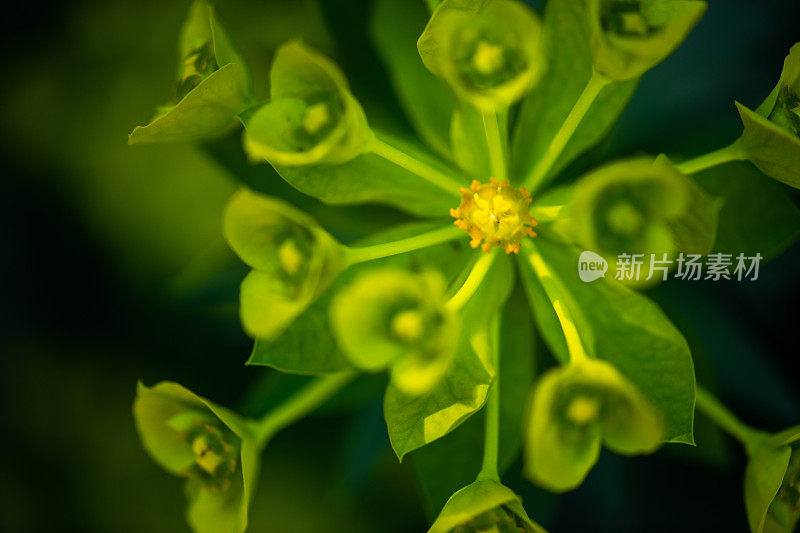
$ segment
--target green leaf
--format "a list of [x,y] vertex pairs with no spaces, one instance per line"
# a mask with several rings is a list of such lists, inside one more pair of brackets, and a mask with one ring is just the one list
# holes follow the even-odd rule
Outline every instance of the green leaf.
[[[216,20],[211,6],[205,2],[197,0],[191,7],[179,39],[178,87],[177,102],[162,107],[150,124],[135,128],[129,137],[129,144],[157,142],[192,141],[221,135],[237,125],[236,115],[247,107],[252,97],[250,77],[247,67],[223,29]],[[197,69],[199,63],[202,70]]]
[[692,0],[653,0],[642,2],[632,2],[625,0],[589,0],[588,7],[592,53],[597,71],[614,80],[626,80],[639,77],[671,54],[686,38],[691,30],[700,20],[708,7],[705,2]]
[[229,64],[222,67],[208,77],[165,113],[156,117],[149,125],[136,127],[129,137],[129,143],[192,141],[223,134],[237,125],[236,114],[246,107],[247,95],[241,86],[242,67],[237,64]]
[[[445,216],[458,201],[457,190],[450,194],[413,173],[377,155],[363,154],[344,164],[301,167],[274,166],[279,174],[295,188],[328,204],[341,205],[365,203],[387,204],[416,215],[431,216]],[[379,136],[404,152],[437,168],[445,168],[412,139],[400,139],[381,132]]]
[[[515,289],[504,307],[500,327],[500,366],[499,370],[500,400],[499,469],[501,474],[509,467],[519,454],[521,445],[524,410],[533,379],[534,345],[533,321],[524,294]],[[427,513],[433,519],[453,493],[473,480],[482,463],[485,419],[481,411],[444,437],[410,453]]]
[[416,132],[437,153],[448,158],[450,153],[450,125],[454,104],[452,93],[424,67],[417,50],[416,43],[428,20],[428,15],[422,1],[400,2],[393,0],[378,0],[374,3],[370,32],[376,48],[389,73],[397,96]]
[[486,400],[489,385],[496,373],[491,364],[488,326],[489,321],[505,300],[513,282],[511,264],[507,257],[499,254],[477,291],[465,305],[461,312],[463,324],[462,331],[453,363],[437,386],[427,393],[417,397],[409,397],[390,384],[384,398],[384,411],[392,447],[400,460],[408,453],[446,435],[457,427],[483,406]]
[[749,524],[752,533],[762,533],[767,520],[770,507],[781,485],[788,466],[792,450],[787,446],[782,446],[775,448],[768,446],[762,446],[751,454],[745,472],[744,483],[745,505]]
[[515,103],[538,82],[545,67],[541,50],[541,25],[537,14],[522,2],[506,0],[444,0],[433,14],[417,43],[419,53],[427,69],[445,82],[461,99],[483,109],[505,108]]
[[[583,283],[577,275],[578,251],[566,245],[554,243],[544,238],[537,238],[536,247],[547,265],[565,292],[565,303],[573,314],[582,342],[591,356],[608,361],[652,401],[662,414],[665,428],[665,437],[668,442],[694,443],[692,434],[695,388],[694,372],[690,350],[683,336],[658,307],[646,297],[610,278],[602,278],[590,283]],[[529,262],[530,246],[524,246],[520,258],[520,268],[539,329],[545,341],[558,360],[565,363],[569,359],[563,334],[552,305],[546,295]]]
[[737,107],[744,126],[744,131],[738,143],[745,156],[760,170],[771,177],[795,188],[800,188],[800,138],[781,127],[763,116],[736,102]]
[[[513,136],[512,151],[512,174],[519,179],[527,175],[545,152],[592,75],[592,62],[585,2],[570,0],[550,0],[546,6],[544,16],[544,42],[548,68],[547,72],[537,86],[523,101]],[[605,87],[591,106],[567,145],[548,174],[551,178],[583,152],[594,145],[606,135],[630,99],[637,85],[637,79],[623,82],[614,82]]]
[[[474,482],[453,494],[427,533],[450,533],[460,526],[468,527],[476,519],[480,519],[480,531],[490,531],[484,528],[490,523],[494,526],[491,531],[508,531],[504,528],[500,529],[494,520],[501,519],[510,512],[515,518],[513,528],[518,531],[520,526],[525,533],[545,533],[544,529],[529,518],[523,509],[521,499],[510,489],[495,481],[487,480]],[[475,524],[475,531],[478,531],[479,524]],[[486,515],[494,511],[494,515],[490,517]],[[497,512],[498,508],[502,509],[501,513]]]
[[749,164],[738,162],[710,169],[693,176],[697,183],[718,200],[720,206],[717,236],[713,251],[735,254],[742,253],[752,257],[757,253],[768,259],[775,257],[793,243],[800,235],[800,210],[795,203],[785,192],[784,187],[769,179]]
[[[351,368],[346,357],[341,352],[329,326],[329,310],[332,297],[359,273],[365,270],[391,265],[416,270],[423,266],[434,267],[443,272],[447,280],[453,280],[471,252],[466,243],[452,242],[355,265],[339,275],[330,288],[324,293],[273,341],[257,340],[247,364],[270,366],[284,372],[304,374],[328,374]],[[417,235],[441,226],[441,222],[418,222],[397,227],[379,233],[354,244],[364,246],[389,242]]]

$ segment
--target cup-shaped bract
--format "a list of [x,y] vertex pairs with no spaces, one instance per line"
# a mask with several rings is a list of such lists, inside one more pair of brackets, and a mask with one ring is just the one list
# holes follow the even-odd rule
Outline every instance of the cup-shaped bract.
[[707,8],[706,2],[695,0],[589,0],[588,5],[589,24],[591,33],[591,48],[595,70],[612,80],[626,80],[638,77],[662,61],[679,46],[702,17]]
[[256,338],[271,340],[278,335],[324,291],[343,268],[342,246],[309,216],[281,200],[261,195],[243,188],[231,198],[225,212],[223,229],[226,240],[234,251],[252,270],[242,283],[240,293],[240,315],[243,327],[248,334]]
[[331,321],[335,338],[354,367],[370,372],[391,369],[391,381],[402,392],[409,395],[420,395],[434,387],[450,367],[459,338],[460,322],[456,314],[445,306],[446,281],[438,271],[430,270],[414,273],[402,269],[388,267],[363,273],[334,297],[331,307]]
[[518,101],[535,85],[544,71],[545,61],[543,52],[541,23],[535,12],[518,0],[444,0],[434,13],[418,41],[418,50],[426,67],[449,86],[461,98],[480,108],[504,108]]
[[540,379],[531,396],[525,453],[525,473],[533,481],[552,491],[559,492],[570,490],[580,485],[597,460],[603,442],[613,452],[629,455],[653,452],[663,442],[664,430],[660,413],[642,393],[608,362],[595,359],[584,359],[548,371]]
[[427,533],[479,533],[483,532],[534,533],[544,533],[544,529],[529,518],[524,509],[520,498],[512,490],[493,480],[479,480],[459,490],[451,496]]
[[[668,253],[678,250],[706,254],[712,243],[715,230],[716,212],[713,202],[693,183],[666,161],[644,157],[614,163],[587,174],[572,186],[571,197],[556,224],[559,231],[585,249],[597,252],[611,260],[620,254],[649,254]],[[696,245],[684,247],[683,225],[675,224],[691,210],[692,219],[699,222],[701,215],[709,215],[702,228],[697,228],[692,232],[695,237],[701,233],[710,233],[705,249],[696,249]]]
[[782,73],[778,83],[768,98],[754,111],[737,102],[737,106],[745,129],[738,143],[741,153],[764,173],[795,188],[800,188],[800,43],[795,43],[785,60]]
[[352,94],[343,73],[330,59],[299,41],[292,41],[280,47],[276,53],[271,72],[271,100],[245,120],[245,149],[252,158],[265,159],[274,165],[297,166],[344,163],[366,151],[373,136],[361,106]]
[[749,523],[752,533],[761,533],[765,531],[775,533],[792,533],[800,520],[800,426],[795,426],[777,434],[766,437],[756,448],[749,450],[749,460],[745,472],[744,489],[746,509]]
[[236,115],[246,108],[252,98],[250,77],[245,63],[214,16],[212,7],[202,0],[198,0],[191,6],[188,17],[181,31],[179,46],[179,58],[175,96],[172,101],[158,109],[156,115],[148,125],[135,128],[129,138],[129,143],[159,142],[197,140],[222,134],[237,124]]
[[250,425],[238,415],[203,398],[174,382],[161,382],[150,388],[139,383],[133,409],[136,426],[144,447],[148,453],[162,468],[175,475],[188,478],[186,491],[189,499],[187,518],[194,532],[209,532],[240,533],[246,529],[248,508],[257,481],[258,463],[258,447]]

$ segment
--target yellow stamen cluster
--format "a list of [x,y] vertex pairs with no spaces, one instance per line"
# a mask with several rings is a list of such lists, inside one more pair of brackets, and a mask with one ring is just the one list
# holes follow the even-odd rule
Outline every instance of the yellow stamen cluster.
[[567,409],[566,414],[567,418],[575,424],[582,425],[592,421],[597,417],[600,407],[598,399],[580,395],[572,400]]
[[536,225],[536,221],[529,213],[529,206],[532,200],[529,193],[524,187],[514,188],[509,186],[508,180],[501,182],[492,177],[489,183],[483,184],[474,179],[469,189],[461,188],[462,200],[458,208],[450,210],[451,216],[457,219],[454,224],[468,233],[472,239],[470,245],[476,249],[483,241],[482,250],[488,252],[494,247],[502,247],[507,254],[519,253],[521,240],[526,236],[536,237],[532,227]]
[[321,131],[331,120],[330,112],[327,104],[323,102],[320,102],[309,107],[306,111],[303,120],[303,127],[306,132],[311,135],[315,135]]
[[504,51],[500,46],[481,41],[478,45],[473,57],[473,65],[478,72],[485,75],[493,74],[502,68],[505,62]]

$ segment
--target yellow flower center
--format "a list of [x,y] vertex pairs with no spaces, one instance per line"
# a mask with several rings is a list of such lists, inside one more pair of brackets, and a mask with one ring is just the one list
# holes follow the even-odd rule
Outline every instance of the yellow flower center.
[[219,454],[215,453],[207,439],[204,435],[199,435],[192,443],[192,449],[195,454],[198,466],[213,476],[221,463],[222,463],[223,459]]
[[582,395],[578,395],[572,400],[566,410],[566,417],[572,422],[578,425],[583,425],[595,419],[599,412],[600,405],[597,399]]
[[478,44],[472,59],[474,68],[482,74],[487,75],[494,73],[503,67],[505,60],[503,49],[500,46],[483,41]]
[[278,250],[278,257],[281,267],[287,274],[292,275],[296,274],[299,270],[303,263],[304,259],[303,255],[296,243],[292,240],[285,240],[280,246]]
[[454,224],[468,233],[472,239],[470,245],[476,249],[483,241],[482,250],[488,252],[494,247],[502,247],[507,254],[519,252],[521,240],[526,236],[533,237],[537,235],[532,228],[537,222],[529,213],[530,195],[524,187],[516,188],[510,187],[508,181],[500,182],[492,177],[489,183],[483,184],[474,179],[469,189],[459,189],[463,196],[459,207],[450,211],[451,216],[457,219]]
[[405,342],[412,343],[420,339],[424,330],[424,324],[419,312],[412,310],[399,312],[393,319],[391,325],[391,331],[395,336]]
[[330,121],[330,113],[327,103],[321,102],[312,105],[307,109],[303,118],[303,128],[309,135],[314,135],[320,132]]

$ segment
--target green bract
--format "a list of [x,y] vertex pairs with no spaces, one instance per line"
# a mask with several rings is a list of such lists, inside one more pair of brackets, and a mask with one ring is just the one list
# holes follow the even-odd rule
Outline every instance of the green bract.
[[661,419],[653,405],[623,376],[608,363],[598,360],[587,359],[570,363],[566,366],[550,370],[542,376],[532,395],[525,453],[525,472],[532,480],[553,491],[561,492],[575,488],[581,483],[598,458],[602,441],[610,450],[626,455],[652,452],[659,447],[664,435]]
[[479,533],[486,532],[509,533],[544,533],[544,529],[529,518],[522,506],[521,500],[513,491],[497,482],[490,480],[481,480],[468,485],[452,495],[427,533]]
[[691,0],[590,0],[588,13],[592,35],[591,47],[595,68],[599,73],[613,80],[625,80],[639,77],[664,59],[679,46],[702,17],[707,8],[706,2]]
[[263,158],[275,165],[298,166],[320,164],[339,164],[350,160],[364,152],[372,136],[362,108],[351,93],[344,75],[332,61],[304,44],[296,41],[284,45],[277,51],[271,70],[271,100],[246,119],[245,150],[254,158]]
[[372,372],[391,367],[391,381],[403,394],[418,395],[431,389],[439,381],[450,366],[459,336],[459,322],[456,315],[445,307],[444,293],[446,288],[445,279],[440,273],[430,270],[415,274],[392,268],[365,273],[335,297],[331,307],[331,320],[334,333],[345,354],[356,368]]
[[444,0],[434,13],[418,42],[419,53],[427,68],[446,83],[463,99],[479,107],[488,108],[509,106],[519,100],[538,80],[545,68],[541,44],[541,25],[537,15],[522,3],[514,0]]
[[246,421],[234,413],[196,395],[180,385],[172,382],[161,382],[150,388],[139,383],[133,409],[136,426],[145,449],[158,464],[172,474],[187,477],[187,495],[189,499],[187,519],[195,532],[219,533],[244,531],[247,525],[247,513],[257,479],[258,465],[257,445],[254,433]]
[[611,164],[590,173],[577,181],[568,193],[570,198],[556,221],[556,229],[584,249],[593,250],[613,261],[618,254],[658,254],[676,251],[703,254],[711,250],[716,232],[716,207],[713,201],[692,181],[678,171],[662,157],[654,162],[651,158],[642,157]]
[[241,285],[240,310],[243,327],[248,334],[256,338],[271,339],[277,335],[302,312],[327,288],[343,267],[341,246],[309,216],[280,200],[263,196],[242,188],[229,202],[224,216],[224,232],[226,240],[241,259],[253,269]]
[[148,125],[135,128],[128,138],[131,144],[150,142],[181,141],[201,139],[222,134],[237,124],[236,115],[247,107],[252,99],[250,78],[246,65],[215,18],[211,6],[199,0],[192,5],[188,18],[181,31],[176,93],[172,102],[159,108],[154,118]]
[[737,145],[743,156],[749,160],[763,172],[771,177],[796,188],[800,188],[800,42],[791,47],[790,54],[786,57],[780,80],[768,98],[754,111],[737,102],[737,106],[744,125],[744,131]]
[[750,458],[745,473],[744,489],[747,514],[752,533],[772,532],[777,533],[791,533],[800,519],[800,426],[795,426],[777,434],[765,438],[759,445],[748,451]]

